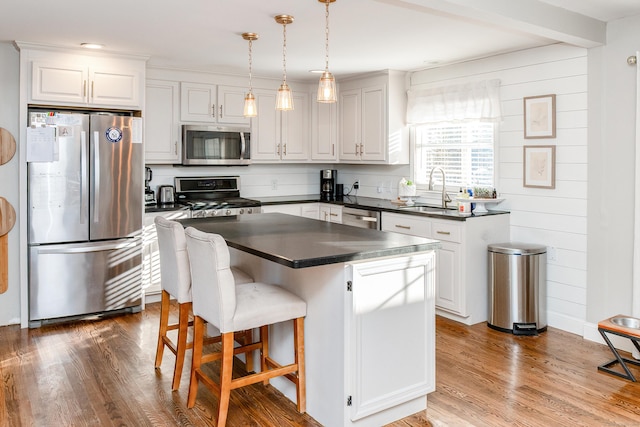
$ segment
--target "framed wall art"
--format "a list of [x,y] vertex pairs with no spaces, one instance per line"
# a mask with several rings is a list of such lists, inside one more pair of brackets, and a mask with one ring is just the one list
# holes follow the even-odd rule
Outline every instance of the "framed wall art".
[[555,101],[556,94],[536,96],[524,97],[524,137],[529,139],[538,138],[556,138]]
[[555,189],[555,145],[536,146],[523,146],[523,187]]

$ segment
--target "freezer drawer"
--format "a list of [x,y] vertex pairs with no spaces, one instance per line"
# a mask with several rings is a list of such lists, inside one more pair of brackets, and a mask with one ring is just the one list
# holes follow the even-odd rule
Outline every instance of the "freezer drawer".
[[142,241],[138,238],[92,243],[31,246],[29,252],[29,320],[34,321],[103,312],[141,305],[141,281]]

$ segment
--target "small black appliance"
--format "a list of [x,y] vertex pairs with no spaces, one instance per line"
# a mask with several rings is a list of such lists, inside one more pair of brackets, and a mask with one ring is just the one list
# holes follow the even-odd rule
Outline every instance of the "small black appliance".
[[333,200],[335,196],[335,192],[337,177],[337,170],[331,169],[320,170],[320,175],[321,177],[320,182],[321,198],[324,200]]
[[145,205],[155,205],[156,203],[155,194],[153,190],[151,189],[149,184],[152,179],[152,171],[149,167],[145,167]]

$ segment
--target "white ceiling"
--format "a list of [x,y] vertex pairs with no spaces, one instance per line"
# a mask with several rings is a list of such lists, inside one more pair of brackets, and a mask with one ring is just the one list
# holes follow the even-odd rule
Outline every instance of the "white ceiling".
[[[282,74],[282,27],[273,20],[277,14],[292,14],[296,20],[287,27],[287,78],[302,80],[317,80],[308,70],[324,68],[325,5],[317,0],[194,0],[183,2],[164,0],[113,0],[102,2],[82,0],[48,1],[20,0],[2,0],[2,24],[0,28],[0,41],[19,41],[76,47],[83,42],[103,43],[106,50],[147,55],[149,65],[223,72],[247,73],[249,44],[240,37],[242,32],[257,32],[260,38],[253,45],[253,69],[256,76],[279,78]],[[640,14],[640,0],[338,0],[330,5],[330,70],[339,78],[350,74],[383,69],[414,70],[559,42],[566,42],[587,47],[604,43],[605,22],[627,16]]]

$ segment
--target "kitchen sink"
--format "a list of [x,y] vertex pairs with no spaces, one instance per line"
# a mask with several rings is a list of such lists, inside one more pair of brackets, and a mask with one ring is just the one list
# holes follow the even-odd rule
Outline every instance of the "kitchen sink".
[[404,211],[422,212],[433,213],[449,214],[456,211],[452,209],[447,209],[439,207],[427,206],[403,206],[399,208]]

